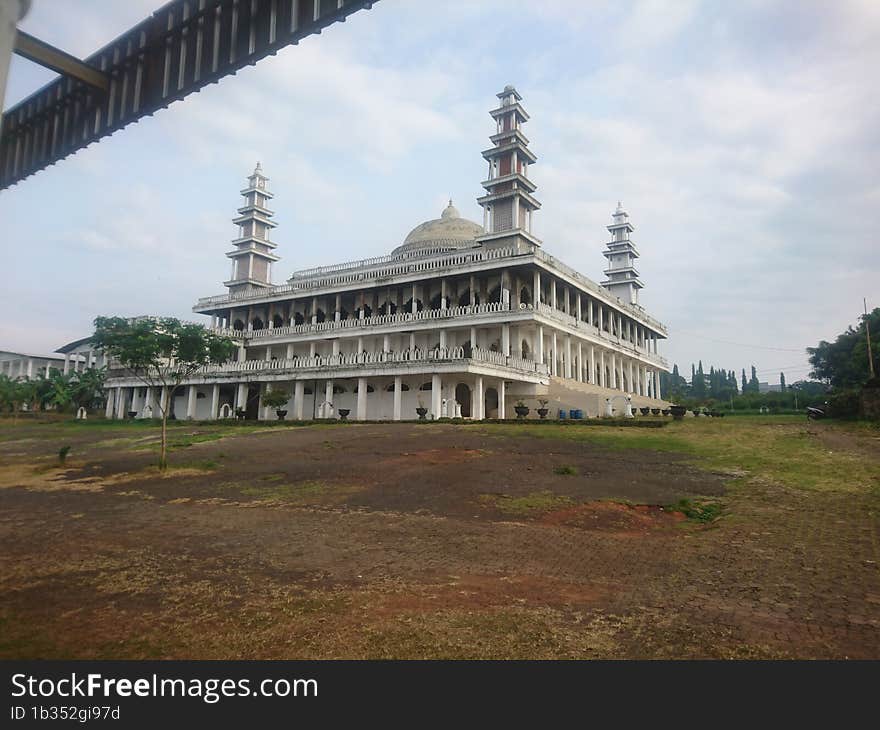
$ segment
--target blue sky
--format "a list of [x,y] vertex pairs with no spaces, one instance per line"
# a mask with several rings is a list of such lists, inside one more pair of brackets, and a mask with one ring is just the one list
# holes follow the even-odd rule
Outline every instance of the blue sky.
[[[89,333],[95,315],[151,313],[196,318],[189,309],[198,297],[223,292],[239,188],[259,159],[276,194],[277,282],[296,269],[389,253],[420,221],[437,217],[450,195],[464,216],[482,221],[478,205],[495,94],[508,82],[516,85],[532,118],[525,130],[539,159],[530,171],[543,206],[535,221],[546,250],[598,281],[602,276],[605,227],[619,198],[632,215],[643,281],[642,303],[671,330],[660,350],[685,373],[696,359],[738,371],[755,363],[761,380],[800,380],[809,370],[803,348],[833,337],[858,317],[864,296],[880,307],[880,100],[875,87],[880,63],[880,2],[717,2],[642,0],[634,2],[381,0],[372,8],[118,133],[0,194],[4,254],[11,272],[0,291],[0,348],[43,353]],[[36,0],[21,28],[83,57],[155,10],[160,0]],[[6,107],[52,78],[52,74],[15,57],[7,90]]]

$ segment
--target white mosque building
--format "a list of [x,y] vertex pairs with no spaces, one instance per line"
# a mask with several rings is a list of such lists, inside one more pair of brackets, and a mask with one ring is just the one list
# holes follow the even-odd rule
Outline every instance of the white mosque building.
[[[229,416],[239,409],[252,418],[275,418],[274,412],[262,406],[261,394],[278,388],[289,394],[288,419],[348,417],[352,420],[404,420],[417,418],[417,408],[428,418],[512,418],[515,405],[522,400],[534,416],[539,400],[545,400],[554,418],[558,409],[581,410],[586,417],[627,413],[630,407],[663,408],[658,375],[669,368],[657,349],[668,330],[639,305],[639,290],[644,286],[634,265],[639,253],[630,237],[634,227],[619,203],[608,228],[606,279],[599,285],[547,253],[532,231],[533,213],[540,208],[528,170],[536,161],[522,127],[529,118],[514,87],[506,86],[490,114],[496,124],[490,148],[481,153],[487,162],[482,225],[462,218],[451,201],[438,218],[417,225],[399,246],[385,256],[296,271],[283,285],[272,284],[272,267],[277,261],[268,179],[258,164],[241,193],[245,201],[233,222],[238,226],[225,293],[200,299],[192,311],[211,317],[211,327],[233,338],[239,347],[234,361],[205,368],[186,382],[173,403],[176,418],[213,419]],[[157,394],[135,379],[112,371],[108,382],[107,416],[156,415]]]

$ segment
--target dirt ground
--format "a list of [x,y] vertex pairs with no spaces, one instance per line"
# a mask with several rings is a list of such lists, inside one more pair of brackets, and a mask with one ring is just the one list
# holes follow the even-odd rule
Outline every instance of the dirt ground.
[[[700,462],[688,440],[701,424],[675,424],[636,447],[622,428],[584,427],[560,433],[491,425],[379,424],[237,429],[208,424],[179,424],[172,429],[171,470],[164,476],[154,470],[156,428],[129,425],[11,424],[0,421],[0,658],[560,658],[821,657],[880,658],[879,432],[786,422],[756,434],[754,449],[762,448],[762,432],[828,459],[860,465],[857,478],[840,488],[807,489],[786,479],[769,479],[760,463],[718,467]],[[726,418],[730,439],[754,437]],[[63,467],[55,455],[62,444],[72,446]]]

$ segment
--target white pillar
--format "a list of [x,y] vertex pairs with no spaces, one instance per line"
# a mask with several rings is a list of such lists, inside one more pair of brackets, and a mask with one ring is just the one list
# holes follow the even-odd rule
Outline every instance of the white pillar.
[[294,382],[294,401],[293,403],[294,419],[298,421],[303,420],[304,382],[299,380]]
[[219,417],[219,410],[220,388],[219,384],[214,384],[212,387],[212,392],[211,409],[209,417],[212,420],[217,420]]
[[605,353],[604,349],[600,349],[600,372],[599,385],[604,388],[609,387],[607,381],[606,367],[605,358]]
[[657,370],[654,375],[655,379],[655,395],[656,399],[661,400],[660,383],[660,374]]
[[537,311],[540,301],[541,275],[539,270],[535,270],[534,274],[533,283],[533,306]]
[[106,389],[106,395],[105,418],[109,419],[113,418],[114,410],[114,395],[116,391],[115,389]]
[[589,370],[588,377],[586,382],[594,384],[597,384],[596,374],[595,353],[595,348],[592,344],[590,347],[589,362]]
[[554,311],[557,307],[556,283],[556,280],[553,278],[551,278],[550,287],[550,305]]
[[367,416],[367,380],[364,376],[358,379],[357,408],[357,412],[356,416],[357,420],[362,421],[366,420]]
[[505,356],[509,357],[511,353],[510,342],[510,327],[509,323],[502,323],[502,352]]
[[477,420],[484,420],[484,397],[483,376],[477,376],[476,378],[474,392],[474,406],[472,409],[472,417]]
[[116,419],[124,419],[125,415],[125,395],[124,388],[118,387],[116,390]]
[[186,418],[189,420],[193,420],[196,415],[197,393],[197,389],[195,385],[191,385],[188,387],[187,398],[187,403]]
[[247,383],[238,383],[236,398],[234,405],[234,410],[239,409],[246,410],[247,406],[246,402],[248,389]]
[[27,376],[30,380],[33,376],[33,359],[29,358],[28,357],[27,364]]
[[325,395],[324,418],[329,418],[329,408],[328,404],[332,404],[333,400],[333,380],[328,379],[325,384]]
[[68,374],[70,367],[70,353],[65,353],[64,360],[63,374]]
[[401,376],[395,376],[394,381],[393,419],[395,421],[401,421],[402,390],[402,380]]
[[565,377],[569,379],[573,378],[572,377],[571,348],[571,339],[570,335],[566,335],[565,342],[566,346],[565,355]]
[[543,347],[544,334],[542,325],[537,325],[537,340],[535,350],[536,361],[539,363],[544,363],[544,345]]
[[580,339],[577,344],[577,365],[576,380],[579,382],[584,382],[584,369],[582,357],[582,344]]
[[551,347],[552,351],[551,370],[550,374],[554,376],[558,376],[558,371],[557,362],[558,358],[557,341],[557,334],[555,330],[552,332],[552,336]]
[[432,374],[432,412],[435,420],[441,416],[442,385],[440,374]]
[[506,392],[506,381],[500,380],[498,388],[498,418],[502,420],[506,418],[505,404]]
[[146,411],[148,407],[151,414],[151,417],[155,417],[157,415],[157,411],[155,401],[155,392],[153,387],[148,387],[145,396],[144,411]]

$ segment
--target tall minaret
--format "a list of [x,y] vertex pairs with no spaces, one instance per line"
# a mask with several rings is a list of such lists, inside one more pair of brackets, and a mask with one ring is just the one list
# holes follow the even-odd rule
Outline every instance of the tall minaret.
[[528,179],[528,167],[538,159],[527,147],[528,141],[521,129],[522,124],[530,118],[519,102],[523,99],[513,86],[508,85],[497,95],[501,105],[489,112],[496,123],[496,132],[489,138],[495,146],[482,152],[482,156],[487,160],[489,168],[488,180],[481,182],[487,193],[476,200],[484,209],[484,227],[486,234],[477,238],[480,243],[499,242],[508,244],[512,235],[539,246],[541,241],[532,235],[532,214],[542,206],[532,195],[537,186]]
[[613,223],[606,227],[613,237],[603,254],[608,260],[608,267],[603,272],[607,278],[602,285],[626,303],[637,304],[639,291],[644,286],[634,265],[634,261],[640,255],[629,236],[634,229],[620,201],[613,215]]
[[273,196],[267,187],[268,178],[263,175],[259,161],[254,171],[248,179],[248,186],[240,192],[245,199],[245,205],[238,209],[239,216],[232,221],[240,227],[238,237],[231,242],[236,248],[226,254],[232,261],[231,279],[223,283],[232,292],[251,287],[267,287],[271,285],[271,264],[280,259],[270,251],[278,245],[270,240],[270,230],[278,225],[271,219],[273,212],[266,207],[268,202]]

